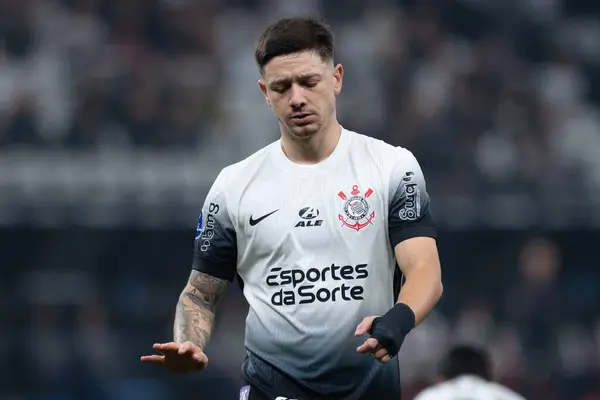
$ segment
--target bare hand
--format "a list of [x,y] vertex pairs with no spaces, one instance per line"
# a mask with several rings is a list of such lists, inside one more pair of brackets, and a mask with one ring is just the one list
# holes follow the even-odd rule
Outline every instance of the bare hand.
[[[377,340],[371,337],[366,340],[362,345],[357,348],[357,352],[365,354],[368,353],[372,354],[375,359],[383,363],[390,362],[391,358],[386,349],[381,346]],[[362,336],[370,331],[373,320],[377,317],[373,316],[365,317],[362,322],[358,325],[355,332],[355,336]]]
[[141,362],[162,365],[169,371],[180,374],[196,371],[202,371],[208,365],[208,359],[201,349],[193,343],[188,341],[181,344],[173,342],[161,344],[158,343],[153,345],[154,349],[162,353],[162,355],[150,355],[141,357]]

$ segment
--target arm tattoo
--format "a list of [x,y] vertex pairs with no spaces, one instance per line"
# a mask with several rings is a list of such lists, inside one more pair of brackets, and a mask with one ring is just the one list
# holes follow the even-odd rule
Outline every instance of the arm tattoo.
[[227,287],[227,281],[213,277],[195,270],[191,274],[187,285],[181,294],[177,305],[174,328],[174,338],[175,342],[180,343],[187,341],[191,341],[202,349],[204,349],[209,341],[214,323],[216,309],[219,302],[224,294]]

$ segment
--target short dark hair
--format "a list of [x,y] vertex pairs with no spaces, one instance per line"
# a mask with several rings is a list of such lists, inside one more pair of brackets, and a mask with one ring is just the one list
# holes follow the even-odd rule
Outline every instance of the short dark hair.
[[324,60],[332,60],[334,53],[334,36],[332,30],[327,24],[308,18],[285,18],[267,27],[261,35],[255,50],[255,60],[262,74],[266,64],[275,57],[306,51],[314,51]]
[[452,379],[462,375],[474,375],[487,380],[491,379],[489,355],[484,350],[475,347],[463,345],[452,348],[442,362],[440,366],[440,374],[445,379]]

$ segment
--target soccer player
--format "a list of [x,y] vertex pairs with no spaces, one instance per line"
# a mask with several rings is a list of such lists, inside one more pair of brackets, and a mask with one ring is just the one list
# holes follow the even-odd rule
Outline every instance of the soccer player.
[[[334,63],[333,35],[328,27],[311,19],[283,19],[268,27],[261,36],[254,55],[261,74],[259,87],[278,120],[282,138],[240,162],[223,169],[210,189],[198,221],[192,272],[177,304],[173,342],[153,345],[160,355],[143,356],[141,361],[159,364],[174,372],[200,371],[208,365],[205,349],[212,333],[218,303],[236,274],[243,283],[243,293],[249,304],[245,341],[247,356],[241,368],[246,385],[240,390],[241,399],[400,399],[398,363],[394,360],[407,334],[426,317],[442,295],[441,271],[436,241],[436,230],[430,214],[430,201],[419,164],[410,151],[342,128],[336,117],[336,98],[342,90],[343,67]],[[399,296],[394,298],[393,280],[397,262],[406,281]]]
[[491,380],[490,363],[487,354],[482,350],[468,346],[458,346],[451,350],[441,363],[440,374],[440,383],[430,388],[426,389],[417,396],[414,400],[454,400],[458,399],[481,400],[524,400],[524,398],[511,390]]

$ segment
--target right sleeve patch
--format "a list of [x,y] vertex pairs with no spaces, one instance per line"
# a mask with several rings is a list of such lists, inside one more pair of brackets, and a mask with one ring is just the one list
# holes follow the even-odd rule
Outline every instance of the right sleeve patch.
[[235,229],[228,212],[224,194],[218,187],[216,181],[207,196],[197,222],[194,249],[193,269],[197,270],[215,277],[232,281],[235,276],[237,259],[237,242]]

